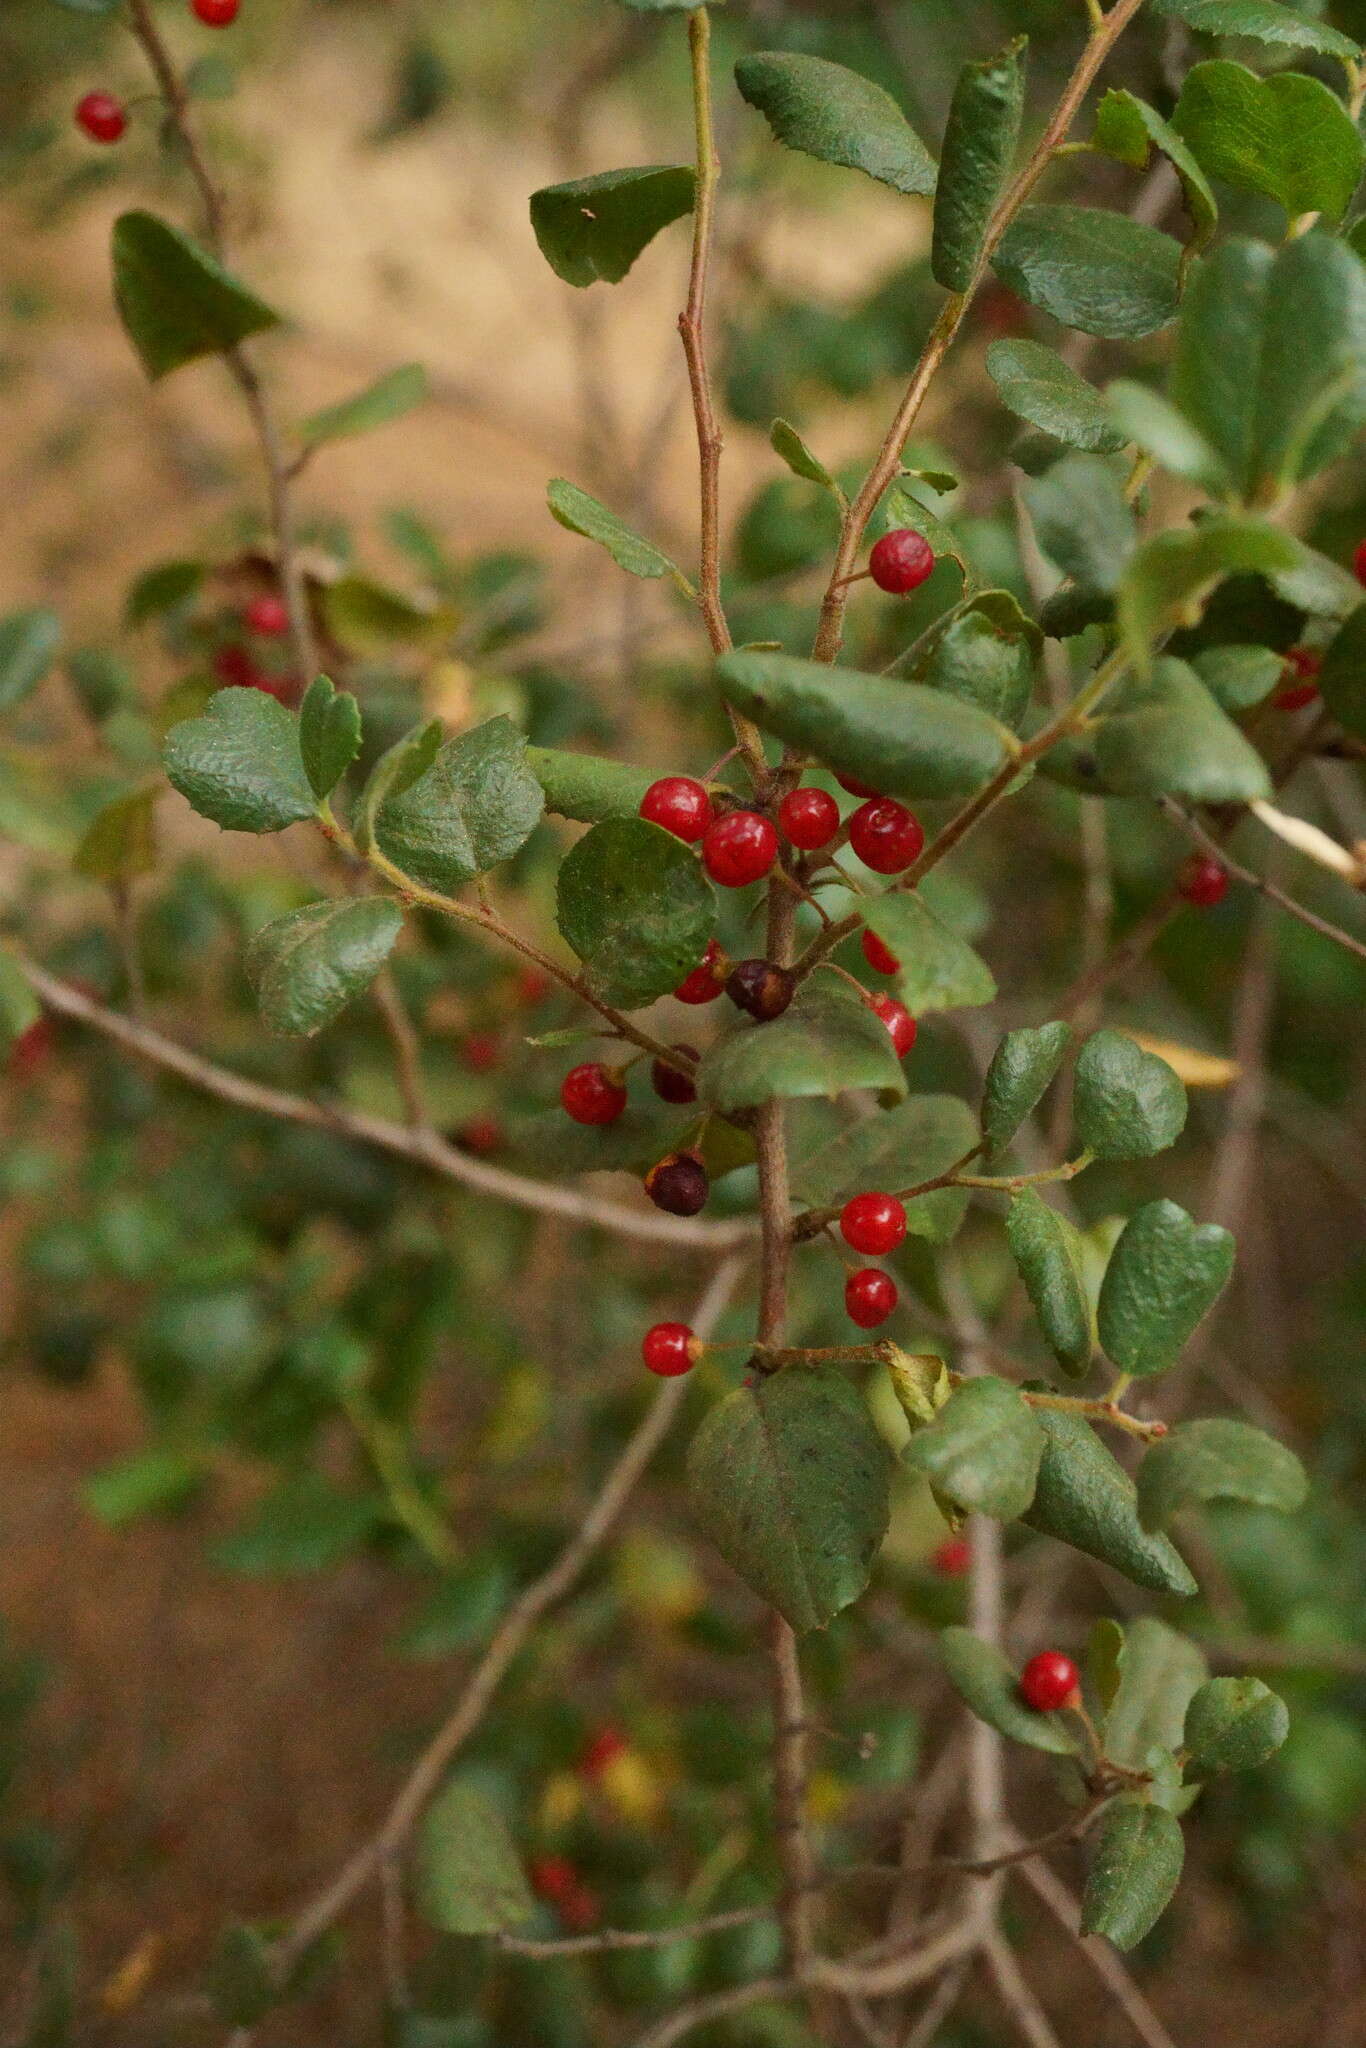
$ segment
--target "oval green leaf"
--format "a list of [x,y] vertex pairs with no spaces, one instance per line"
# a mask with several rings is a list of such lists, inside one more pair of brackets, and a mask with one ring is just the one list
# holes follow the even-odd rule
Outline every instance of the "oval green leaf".
[[1169,1369],[1227,1284],[1233,1270],[1236,1246],[1232,1234],[1216,1224],[1199,1225],[1176,1203],[1163,1199],[1146,1204],[1129,1219],[1110,1258],[1099,1295],[1098,1322],[1101,1345],[1118,1368],[1134,1377],[1146,1376]]
[[935,163],[889,94],[863,76],[827,59],[791,52],[760,52],[742,58],[735,68],[736,82],[743,97],[764,115],[777,139],[789,147],[827,163],[856,169],[904,194],[927,195],[935,190]]
[[557,915],[560,932],[584,964],[595,989],[607,1001],[629,1007],[641,1006],[673,990],[700,960],[715,926],[715,899],[694,852],[662,827],[640,818],[612,819],[594,826],[567,855],[559,872]]
[[376,978],[402,929],[403,915],[393,898],[371,897],[314,903],[276,920],[257,933],[247,950],[245,966],[267,1028],[285,1035],[310,1036],[331,1022]]
[[1003,282],[1031,304],[1074,329],[1106,339],[1134,339],[1158,330],[1174,319],[1179,306],[1182,248],[1174,239],[1127,216],[1102,209],[1037,204],[1023,209],[1004,235],[993,260]]

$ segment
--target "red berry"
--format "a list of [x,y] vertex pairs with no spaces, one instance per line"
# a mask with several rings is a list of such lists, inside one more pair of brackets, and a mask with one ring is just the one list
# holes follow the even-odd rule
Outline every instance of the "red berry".
[[1303,709],[1319,696],[1317,677],[1322,665],[1320,655],[1313,650],[1300,646],[1295,646],[1286,650],[1282,675],[1282,686],[1276,692],[1273,700],[1276,707],[1288,712]]
[[702,860],[711,878],[721,886],[729,888],[743,887],[761,879],[769,873],[778,855],[778,834],[769,820],[752,811],[737,811],[727,814],[709,826],[702,841]]
[[501,1042],[495,1033],[488,1031],[476,1031],[467,1035],[460,1048],[461,1057],[465,1065],[473,1072],[488,1072],[497,1067],[502,1055]]
[[619,1729],[609,1725],[599,1729],[590,1737],[580,1757],[578,1767],[581,1774],[592,1781],[599,1778],[606,1769],[629,1749],[629,1742]]
[[870,799],[879,796],[880,792],[873,787],[852,777],[837,772],[835,778],[839,785],[850,794],[863,799]]
[[867,999],[869,1007],[881,1018],[889,1033],[898,1059],[904,1059],[914,1046],[918,1029],[917,1022],[904,1005],[887,994],[875,994]]
[[725,982],[726,993],[737,1006],[760,1022],[770,1021],[782,1014],[790,1006],[796,991],[796,978],[792,971],[757,958],[738,962]]
[[783,831],[792,845],[804,851],[815,851],[828,845],[838,830],[840,818],[837,802],[825,791],[811,785],[793,791],[783,798],[779,807],[779,821]]
[[620,1081],[600,1062],[588,1062],[573,1068],[561,1083],[560,1098],[563,1108],[575,1122],[589,1126],[604,1125],[617,1121],[627,1105],[627,1091]]
[[931,1570],[944,1577],[961,1577],[969,1570],[972,1558],[970,1542],[964,1537],[952,1537],[943,1541],[931,1554],[929,1561]]
[[929,542],[914,529],[904,528],[887,533],[873,547],[870,557],[870,570],[877,587],[890,594],[907,594],[926,582],[935,567],[935,556]]
[[1214,857],[1199,853],[1192,853],[1183,864],[1177,877],[1177,887],[1180,894],[1188,903],[1201,908],[1210,908],[1222,901],[1228,890],[1230,877],[1226,868]]
[[889,976],[899,972],[901,963],[886,944],[873,932],[865,927],[861,936],[861,946],[866,962],[876,972]]
[[688,1325],[677,1322],[666,1322],[655,1325],[647,1331],[642,1341],[642,1354],[646,1367],[657,1376],[669,1378],[679,1376],[691,1370],[700,1356],[703,1346]]
[[565,1928],[574,1933],[586,1933],[597,1925],[601,1916],[601,1903],[597,1893],[586,1884],[576,1881],[571,1889],[558,1902],[559,1916]]
[[111,144],[120,140],[126,131],[128,123],[126,110],[119,100],[108,92],[94,91],[84,96],[76,105],[74,116],[77,126],[93,141],[103,144]]
[[240,0],[191,0],[192,12],[203,25],[213,28],[223,28],[232,24],[239,12]]
[[528,1864],[528,1874],[532,1889],[537,1896],[551,1903],[557,1903],[573,1892],[579,1883],[577,1873],[569,1859],[560,1856],[546,1855],[531,1858]]
[[274,594],[261,594],[250,600],[243,613],[243,621],[249,632],[262,637],[281,637],[289,632],[290,618],[288,608],[282,597]]
[[696,780],[679,775],[656,780],[647,790],[639,807],[640,817],[655,823],[685,842],[694,843],[702,839],[713,819],[711,800],[705,787]]
[[[651,1080],[655,1093],[665,1102],[677,1105],[691,1104],[696,1101],[696,1087],[691,1075],[657,1057],[651,1066]],[[697,1057],[696,1048],[679,1043],[672,1046],[671,1050],[681,1055],[692,1055],[695,1061]]]
[[503,1142],[502,1128],[497,1118],[491,1114],[478,1114],[469,1118],[454,1134],[455,1142],[462,1150],[477,1156],[488,1156],[500,1150]]
[[645,1177],[644,1187],[652,1202],[667,1213],[690,1217],[700,1212],[707,1202],[709,1191],[709,1178],[700,1158],[691,1153],[673,1153],[658,1162]]
[[1353,561],[1354,574],[1359,582],[1366,586],[1366,538],[1363,538],[1358,544],[1354,552]]
[[844,1205],[840,1218],[841,1233],[852,1249],[866,1255],[876,1256],[888,1254],[901,1243],[906,1233],[906,1214],[902,1203],[893,1195],[881,1192],[865,1192],[854,1197]]
[[230,644],[217,649],[212,659],[212,670],[217,679],[224,685],[242,687],[258,687],[259,673],[248,651],[240,645]]
[[1019,1681],[1019,1691],[1026,1704],[1038,1711],[1050,1713],[1080,1698],[1080,1674],[1074,1662],[1061,1651],[1048,1650],[1036,1654],[1025,1666]]
[[551,978],[539,969],[532,967],[523,967],[517,974],[514,984],[515,999],[521,1007],[531,1008],[539,1004],[551,990]]
[[924,831],[915,815],[898,802],[884,797],[863,804],[853,813],[849,823],[849,845],[865,866],[880,874],[899,873],[911,865],[919,855],[924,845]]
[[870,1267],[853,1272],[846,1281],[844,1295],[846,1310],[851,1320],[860,1328],[871,1329],[883,1323],[897,1306],[898,1290],[893,1278],[879,1269]]
[[22,1080],[30,1078],[45,1064],[53,1049],[56,1039],[55,1023],[51,1016],[43,1014],[16,1036],[9,1048],[4,1070],[14,1078]]
[[721,996],[730,964],[715,938],[709,941],[702,961],[674,991],[675,999],[692,1006],[710,1003]]

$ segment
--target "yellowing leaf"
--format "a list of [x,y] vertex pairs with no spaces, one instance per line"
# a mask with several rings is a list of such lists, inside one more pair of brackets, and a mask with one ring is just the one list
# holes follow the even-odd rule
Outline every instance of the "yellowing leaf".
[[1143,1050],[1160,1058],[1173,1070],[1187,1087],[1216,1089],[1231,1086],[1239,1077],[1241,1070],[1240,1062],[1226,1056],[1204,1052],[1148,1033],[1122,1027],[1125,1035]]

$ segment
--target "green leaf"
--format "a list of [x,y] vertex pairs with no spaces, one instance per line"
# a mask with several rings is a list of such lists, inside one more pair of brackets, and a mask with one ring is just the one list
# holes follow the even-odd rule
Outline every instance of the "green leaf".
[[[918,1095],[862,1119],[797,1162],[794,1167],[794,1184],[814,1207],[838,1204],[862,1188],[907,1186],[936,1177],[965,1156],[976,1136],[971,1112],[961,1098],[945,1095]],[[950,1242],[961,1225],[970,1195],[966,1189],[944,1188],[906,1202],[907,1233],[935,1242]]]
[[635,576],[649,580],[671,575],[682,588],[689,588],[679,569],[659,548],[636,533],[594,497],[564,479],[554,479],[548,487],[548,502],[552,515],[562,526],[603,546],[622,569]]
[[374,815],[374,841],[379,851],[405,875],[430,888],[448,894],[511,857],[527,841],[542,815],[545,800],[539,783],[525,763],[525,738],[501,715],[443,744],[425,773],[402,789],[389,788]]
[[1103,96],[1097,111],[1093,146],[1138,170],[1147,168],[1152,146],[1169,159],[1181,182],[1187,211],[1193,228],[1190,251],[1198,251],[1207,245],[1217,228],[1218,205],[1197,156],[1187,145],[1187,140],[1147,102],[1126,90],[1111,90]]
[[1232,239],[1195,266],[1180,324],[1170,386],[1174,401],[1218,452],[1245,499],[1273,498],[1346,452],[1366,418],[1366,270],[1349,249],[1326,233],[1310,232],[1273,251],[1261,243]]
[[1181,244],[1152,227],[1108,210],[1054,205],[1024,207],[1003,237],[993,260],[1001,280],[1021,297],[1069,327],[1109,340],[1138,338],[1168,325],[1178,311]]
[[1131,1159],[1148,1157],[1169,1147],[1184,1129],[1187,1111],[1186,1091],[1178,1076],[1164,1060],[1146,1051],[1121,1032],[1105,1028],[1088,1037],[1077,1059],[1074,1081],[1074,1117],[1080,1143],[1102,1159]]
[[661,230],[694,209],[695,175],[691,167],[672,165],[615,170],[534,191],[530,201],[531,221],[541,252],[558,276],[571,285],[584,288],[598,281],[614,283],[624,278],[645,248]]
[[1034,1500],[1023,1519],[1029,1527],[1065,1542],[1115,1569],[1139,1585],[1158,1593],[1189,1597],[1199,1589],[1175,1547],[1163,1536],[1149,1532],[1139,1523],[1135,1485],[1084,1418],[1061,1411],[1040,1408],[1033,1411],[1046,1439]]
[[833,769],[865,781],[887,795],[909,799],[958,796],[971,793],[1003,764],[1014,741],[1005,728],[972,706],[927,687],[772,653],[737,650],[722,657],[716,669],[724,700],[788,743],[815,755]]
[[90,1476],[81,1486],[82,1503],[109,1529],[122,1529],[153,1515],[172,1513],[185,1505],[201,1487],[204,1475],[200,1462],[180,1451],[154,1446],[120,1459]]
[[598,993],[609,1002],[635,1008],[672,991],[701,958],[715,926],[715,898],[693,851],[661,827],[641,818],[611,819],[593,827],[570,851],[559,871],[557,920],[562,935],[583,962]]
[[1149,673],[1154,643],[1173,626],[1197,624],[1207,597],[1228,574],[1249,571],[1266,575],[1295,566],[1299,556],[1293,538],[1260,520],[1221,516],[1207,519],[1197,526],[1164,530],[1145,541],[1131,559],[1120,589],[1118,617],[1122,636],[1141,675]]
[[197,592],[204,580],[205,569],[201,561],[173,560],[155,565],[135,578],[127,593],[124,606],[124,623],[131,629],[184,604]]
[[1221,709],[1230,713],[1242,712],[1262,702],[1277,684],[1284,669],[1284,657],[1274,649],[1260,646],[1229,644],[1204,650],[1192,658],[1192,666]]
[[1091,1682],[1103,1711],[1108,1712],[1116,1696],[1120,1682],[1122,1658],[1126,1639],[1124,1630],[1118,1622],[1109,1617],[1099,1617],[1092,1626],[1087,1642],[1087,1667]]
[[1359,53],[1358,44],[1318,19],[1276,0],[1155,0],[1155,12],[1183,21],[1189,27],[1214,36],[1250,38],[1279,46],[1287,46],[1355,60]]
[[1052,465],[1044,475],[1026,480],[1022,490],[1042,549],[1068,575],[1085,589],[1109,593],[1118,587],[1135,550],[1137,535],[1135,516],[1113,465],[1096,455],[1071,454]]
[[1298,1511],[1307,1496],[1307,1480],[1300,1462],[1288,1448],[1247,1423],[1215,1416],[1180,1425],[1148,1451],[1138,1471],[1138,1505],[1144,1528],[1159,1529],[1185,1508],[1213,1500],[1230,1499],[1286,1513]]
[[92,879],[121,885],[154,870],[158,861],[154,814],[158,791],[156,786],[130,791],[106,804],[90,822],[75,852],[73,864],[77,872]]
[[164,761],[170,782],[197,812],[226,829],[262,834],[277,831],[315,815],[316,801],[302,762],[297,718],[267,692],[227,687],[214,693],[203,715],[174,726],[164,742]]
[[1218,706],[1193,669],[1173,657],[1163,657],[1156,662],[1148,679],[1129,682],[1095,723],[1088,737],[1100,788],[1114,794],[1134,796],[1178,795],[1202,803],[1245,803],[1270,795],[1270,775],[1260,753]]
[[1361,603],[1349,616],[1325,651],[1318,680],[1324,702],[1342,725],[1357,736],[1366,738],[1366,603]]
[[1360,582],[1348,569],[1301,542],[1297,544],[1297,559],[1293,566],[1272,571],[1267,578],[1276,596],[1306,612],[1328,619],[1346,619],[1362,602]]
[[888,1523],[890,1459],[860,1392],[834,1368],[793,1366],[758,1378],[755,1385],[735,1390],[712,1408],[689,1448],[687,1472],[689,1501],[696,1520],[733,1570],[800,1633],[823,1626],[862,1593]]
[[1098,1304],[1099,1334],[1104,1350],[1119,1369],[1133,1376],[1147,1376],[1169,1368],[1231,1278],[1236,1255],[1233,1234],[1215,1224],[1197,1225],[1186,1211],[1165,1198],[1145,1205],[1130,1218],[1117,1243],[1105,1273]]
[[1035,1749],[1057,1755],[1076,1755],[1078,1745],[1058,1713],[1042,1713],[1027,1706],[1020,1696],[1017,1672],[998,1648],[961,1626],[942,1629],[938,1643],[949,1680],[973,1713],[1004,1736]]
[[428,375],[420,363],[408,363],[389,371],[350,398],[312,414],[301,422],[296,432],[302,445],[309,448],[366,433],[400,419],[425,401],[428,393]]
[[930,910],[917,891],[890,891],[859,901],[864,924],[888,945],[901,964],[895,983],[899,996],[914,1015],[980,1006],[996,999],[995,977],[973,948]]
[[346,651],[360,657],[385,658],[397,647],[428,648],[446,641],[456,621],[451,607],[414,599],[363,575],[348,574],[327,585],[321,596],[321,606],[329,633]]
[[636,818],[645,793],[655,779],[652,773],[609,758],[539,747],[527,747],[526,764],[544,789],[547,812],[592,825],[613,818]]
[[247,1576],[307,1576],[333,1567],[368,1543],[386,1516],[379,1496],[344,1491],[319,1472],[309,1470],[283,1480],[259,1502],[248,1520],[212,1547],[212,1559],[222,1570]]
[[970,288],[981,259],[988,223],[1009,175],[1019,138],[1025,87],[1023,59],[1025,41],[1022,37],[994,58],[967,64],[959,74],[950,106],[936,196],[931,263],[935,279],[950,291],[961,293]]
[[1104,1935],[1118,1948],[1126,1951],[1136,1946],[1153,1927],[1177,1890],[1184,1862],[1184,1839],[1179,1821],[1163,1807],[1126,1795],[1114,1801],[1101,1822],[1097,1849],[1082,1896],[1081,1933]]
[[773,421],[770,432],[770,442],[775,452],[791,471],[800,478],[820,485],[829,491],[843,507],[848,503],[842,488],[829,471],[812,452],[798,431],[786,420],[780,418]]
[[1315,211],[1336,222],[1345,212],[1362,174],[1366,145],[1337,96],[1318,79],[1289,72],[1263,78],[1238,63],[1216,60],[1196,65],[1185,79],[1172,121],[1208,173],[1236,187],[1268,194],[1282,205],[1290,219]]
[[1118,451],[1128,437],[1111,422],[1100,394],[1054,350],[1027,339],[1000,339],[990,343],[985,360],[1004,406],[1042,431],[1077,449],[1102,454]]
[[371,897],[313,903],[274,921],[257,933],[246,952],[246,969],[268,1029],[283,1034],[309,1036],[331,1023],[374,980],[394,946],[403,924],[402,908],[390,897]]
[[299,714],[299,738],[301,755],[310,784],[320,802],[329,796],[360,751],[362,726],[359,704],[351,693],[338,693],[330,678],[321,674],[316,677],[303,698]]
[[890,95],[867,79],[837,63],[804,54],[768,52],[744,56],[736,66],[735,77],[742,96],[765,116],[776,138],[789,147],[828,163],[858,170],[904,194],[928,195],[935,189],[935,163]]
[[1084,1254],[1080,1234],[1069,1220],[1048,1206],[1035,1189],[1024,1189],[1012,1199],[1005,1224],[1008,1244],[1049,1348],[1066,1373],[1081,1376],[1089,1367],[1093,1341],[1091,1306],[1084,1279]]
[[[883,1020],[842,986],[807,981],[786,1013],[767,1023],[738,1022],[709,1046],[697,1074],[698,1097],[723,1113],[776,1099],[816,1096],[833,1097],[854,1088],[886,1090],[904,1096],[907,1084]],[[690,949],[690,965],[701,956],[701,943]]]
[[208,1995],[218,2019],[230,2026],[250,2028],[266,2017],[279,2001],[268,1939],[257,1929],[243,1924],[233,1924],[223,1929],[208,1968]]
[[29,983],[11,954],[0,945],[0,1059],[7,1053],[14,1042],[38,1020],[42,1013],[40,1004]]
[[66,671],[83,710],[92,721],[102,724],[117,712],[135,709],[137,699],[132,667],[124,658],[103,647],[86,646],[72,649],[66,657]]
[[1104,1753],[1111,1760],[1132,1769],[1144,1769],[1153,1747],[1172,1752],[1180,1748],[1188,1704],[1209,1673],[1204,1655],[1194,1643],[1156,1618],[1141,1615],[1130,1624],[1118,1657],[1118,1684],[1103,1727]]
[[1033,1497],[1045,1439],[1033,1412],[1017,1388],[1000,1379],[984,1375],[959,1385],[933,1422],[913,1436],[904,1453],[904,1462],[927,1476],[936,1493],[964,1511],[1009,1520],[1024,1514]]
[[535,1903],[502,1814],[472,1777],[450,1777],[425,1814],[418,1833],[415,1874],[417,1907],[425,1924],[445,1935],[476,1936],[506,1932],[524,1923],[534,1915]]
[[1143,385],[1121,379],[1110,383],[1104,395],[1104,410],[1122,438],[1131,441],[1169,472],[1199,485],[1216,497],[1226,497],[1233,492],[1233,481],[1222,459],[1192,424],[1167,398]]
[[390,795],[398,797],[431,769],[445,736],[440,721],[434,719],[406,734],[381,756],[369,775],[356,808],[354,835],[360,852],[368,853],[373,846],[375,821],[382,805]]
[[1184,1747],[1190,1752],[1190,1767],[1202,1775],[1256,1768],[1266,1762],[1283,1744],[1289,1732],[1290,1718],[1286,1703],[1258,1678],[1225,1676],[1208,1680],[1192,1696],[1184,1724]]
[[118,312],[149,379],[155,381],[188,362],[232,349],[249,336],[281,325],[280,316],[227,272],[216,259],[183,232],[145,211],[121,214],[113,228],[114,293]]
[[0,712],[11,709],[29,695],[47,673],[61,639],[61,626],[56,614],[44,608],[32,608],[8,614],[0,620]]
[[983,593],[935,634],[927,659],[916,670],[917,680],[979,710],[1013,730],[1018,729],[1033,692],[1037,628],[1021,614],[1005,622],[982,602],[996,593]]
[[[980,580],[952,528],[926,503],[916,486],[922,481],[920,472],[904,471],[890,487],[883,502],[879,521],[884,532],[910,527],[929,543],[938,560],[953,560],[962,575],[964,592],[969,595],[977,589]],[[945,484],[945,489],[958,487],[954,480]]]
[[1071,1030],[1065,1022],[1050,1022],[1036,1028],[1021,1027],[1006,1034],[995,1051],[985,1078],[982,1127],[989,1151],[997,1154],[1007,1145],[1039,1101],[1059,1069],[1070,1042]]

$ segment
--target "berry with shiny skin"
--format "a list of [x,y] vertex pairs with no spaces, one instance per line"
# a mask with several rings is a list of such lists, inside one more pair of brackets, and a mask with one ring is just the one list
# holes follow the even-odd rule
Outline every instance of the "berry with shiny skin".
[[720,998],[729,969],[729,961],[715,938],[709,941],[702,962],[690,972],[673,992],[676,1000],[691,1006],[706,1004]]
[[263,593],[250,600],[243,613],[243,622],[248,630],[258,636],[268,638],[282,637],[288,633],[290,625],[289,610],[282,597],[269,593]]
[[880,874],[900,873],[915,861],[924,846],[924,831],[915,815],[895,800],[883,797],[864,803],[852,815],[849,822],[849,842],[852,849],[865,866]]
[[791,1004],[796,990],[795,977],[791,970],[777,966],[763,959],[755,958],[737,963],[726,980],[725,991],[735,1005],[760,1022],[770,1021],[781,1015]]
[[681,1376],[691,1370],[702,1354],[703,1345],[689,1326],[678,1322],[664,1322],[649,1328],[642,1341],[642,1357],[647,1368],[657,1376],[668,1378]]
[[900,972],[901,962],[877,934],[865,927],[861,936],[861,948],[865,959],[872,971],[889,976]]
[[1036,1654],[1025,1666],[1020,1676],[1019,1691],[1026,1704],[1037,1711],[1049,1713],[1072,1703],[1080,1698],[1080,1673],[1075,1663],[1061,1651],[1048,1650]]
[[1177,880],[1178,891],[1185,901],[1198,908],[1211,908],[1221,902],[1227,893],[1230,879],[1228,871],[1215,857],[1197,852],[1190,855],[1180,869]]
[[870,573],[878,588],[889,594],[901,595],[910,593],[922,585],[934,571],[936,557],[928,541],[914,529],[902,528],[885,534],[873,547],[869,560]]
[[918,1030],[917,1021],[904,1005],[889,995],[881,993],[868,997],[868,1005],[881,1019],[888,1031],[898,1059],[904,1059],[915,1045]]
[[627,1104],[627,1091],[618,1078],[599,1062],[588,1062],[573,1068],[561,1083],[560,1098],[564,1110],[575,1122],[588,1126],[607,1125],[619,1119]]
[[[651,1065],[651,1082],[655,1093],[664,1102],[676,1105],[687,1105],[696,1101],[696,1087],[691,1075],[657,1057]],[[677,1042],[670,1049],[676,1053],[697,1059],[697,1048]]]
[[875,788],[853,777],[836,772],[835,778],[841,788],[850,794],[862,799],[871,799],[877,797],[882,793]]
[[714,819],[711,800],[704,785],[690,777],[670,776],[658,780],[650,785],[640,803],[639,816],[658,825],[686,843],[694,843],[702,839]]
[[702,840],[702,859],[708,874],[721,886],[729,888],[743,887],[760,880],[770,872],[778,855],[779,845],[777,832],[771,821],[754,812],[741,810],[729,813],[711,824]]
[[191,10],[203,25],[213,28],[226,28],[234,22],[240,10],[240,0],[191,0]]
[[937,1575],[950,1578],[964,1576],[970,1568],[972,1560],[971,1544],[965,1537],[950,1537],[941,1542],[931,1554],[929,1561],[930,1567]]
[[906,1214],[903,1204],[894,1196],[884,1192],[870,1191],[856,1195],[844,1205],[839,1219],[841,1234],[852,1249],[867,1256],[883,1256],[896,1249],[906,1235]]
[[837,801],[827,792],[814,786],[805,786],[792,791],[779,804],[779,821],[784,833],[792,845],[803,851],[816,851],[828,845],[838,831],[840,816]]
[[1286,650],[1281,686],[1276,692],[1273,700],[1276,707],[1284,711],[1290,712],[1302,709],[1315,701],[1319,694],[1317,678],[1322,665],[1320,655],[1313,650],[1299,645]]
[[704,1207],[709,1196],[709,1177],[700,1159],[695,1154],[679,1152],[668,1155],[654,1166],[645,1177],[645,1190],[654,1204],[668,1213],[683,1216],[697,1215]]
[[883,1323],[896,1308],[899,1296],[895,1281],[881,1269],[871,1267],[860,1269],[847,1277],[844,1293],[846,1311],[852,1321],[861,1329],[872,1329]]
[[1357,580],[1366,587],[1366,537],[1357,544],[1353,557],[1353,570]]
[[106,145],[118,142],[126,132],[128,119],[125,107],[115,96],[103,91],[94,91],[81,98],[74,111],[75,123],[90,140]]

